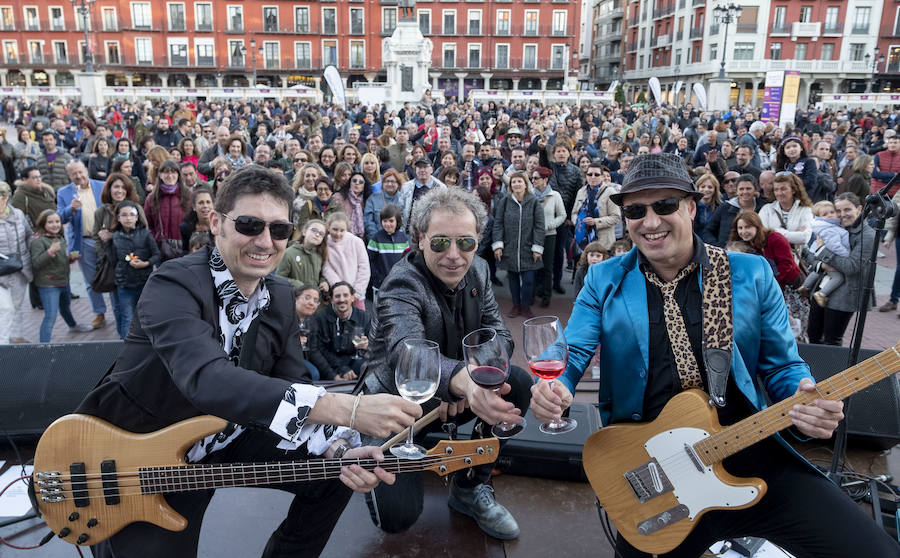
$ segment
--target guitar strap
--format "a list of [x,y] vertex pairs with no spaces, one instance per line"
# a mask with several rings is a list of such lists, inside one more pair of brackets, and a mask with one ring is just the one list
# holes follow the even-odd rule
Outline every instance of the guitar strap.
[[726,402],[725,394],[731,366],[734,332],[733,321],[732,286],[729,260],[726,251],[721,248],[705,244],[709,265],[708,273],[702,273],[703,301],[703,341],[702,351],[707,377],[708,388],[711,401],[717,407],[724,407]]

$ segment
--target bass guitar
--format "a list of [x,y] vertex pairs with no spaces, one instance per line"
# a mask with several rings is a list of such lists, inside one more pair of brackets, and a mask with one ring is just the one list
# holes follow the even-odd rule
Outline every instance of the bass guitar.
[[766,483],[760,478],[737,478],[724,470],[721,460],[792,425],[788,412],[797,404],[810,405],[816,399],[841,400],[900,371],[900,343],[817,384],[815,392],[796,394],[728,427],[719,425],[716,410],[709,403],[709,396],[700,390],[688,390],[673,397],[654,421],[644,424],[607,425],[589,437],[583,449],[583,467],[596,496],[621,535],[632,545],[643,552],[658,554],[669,552],[681,544],[705,512],[712,510],[744,509],[755,505],[766,492]]
[[389,472],[400,473],[429,470],[441,476],[466,468],[495,461],[499,453],[499,441],[495,438],[466,441],[447,441],[439,443],[422,460],[406,460],[387,455],[379,464],[369,457],[257,463],[213,464],[186,464],[183,457],[196,441],[226,428],[226,420],[211,416],[195,417],[148,434],[135,434],[118,428],[97,417],[73,413],[57,420],[49,426],[39,441],[34,458],[33,487],[36,510],[59,538],[78,545],[92,545],[109,538],[131,522],[144,521],[172,531],[184,530],[188,521],[168,505],[162,495],[166,493],[244,486],[264,486],[338,478],[342,466],[356,464],[370,471],[378,465]]

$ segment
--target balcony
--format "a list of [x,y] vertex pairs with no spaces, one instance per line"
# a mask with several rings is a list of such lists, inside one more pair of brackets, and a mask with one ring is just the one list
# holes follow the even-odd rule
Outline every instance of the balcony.
[[717,23],[715,23],[710,26],[710,28],[709,32],[710,36],[717,35],[720,33],[720,25]]
[[813,74],[836,74],[851,73],[865,75],[871,75],[871,66],[862,61],[832,60],[791,60],[733,60],[729,62],[728,67],[729,72],[757,72],[790,70]]
[[467,36],[478,36],[482,35],[480,22],[477,26],[470,23],[467,29]]
[[895,62],[890,64],[887,64],[885,68],[885,73],[900,73],[900,61]]
[[214,57],[210,56],[197,56],[197,67],[215,67],[215,61]]
[[280,59],[270,58],[266,58],[263,63],[263,67],[266,69],[281,69],[281,63]]
[[502,28],[497,28],[495,31],[495,35],[498,36],[510,36],[510,29],[508,25],[506,27]]
[[169,32],[185,32],[186,28],[185,20],[182,18],[178,18],[170,21],[169,26]]
[[229,58],[228,65],[229,68],[246,68],[248,65],[246,61],[245,57],[237,56],[233,56]]
[[43,56],[44,55],[36,54],[31,54],[29,57],[31,65],[32,64],[43,64],[44,60],[45,60]]
[[692,3],[692,7],[706,6],[706,0],[693,0]]
[[309,58],[297,58],[294,63],[294,69],[300,69],[311,70],[313,66],[312,65],[312,60]]
[[757,33],[757,23],[737,23],[736,28],[736,33]]
[[776,35],[785,35],[791,33],[791,27],[788,23],[781,21],[779,22],[777,21],[772,24],[771,29],[771,34]]
[[675,40],[681,41],[684,37],[684,31],[682,30],[676,31]]
[[55,20],[51,20],[49,27],[48,25],[50,31],[66,31],[66,26],[64,21],[60,19]]
[[197,23],[196,26],[196,31],[199,32],[212,32],[213,30],[213,26],[211,22],[204,22],[202,23]]
[[824,35],[839,35],[843,33],[843,24],[835,22],[832,23],[826,22],[823,31]]
[[794,22],[792,25],[792,29],[791,34],[792,38],[803,37],[819,37],[821,34],[821,22]]
[[637,47],[637,42],[628,42],[626,45],[626,51],[629,52],[633,52],[637,50],[638,46]]
[[665,17],[672,15],[675,11],[675,7],[674,2],[667,3],[667,5],[660,7],[654,11],[653,15],[653,19],[657,19]]
[[690,38],[693,39],[698,39],[703,37],[703,28],[701,27],[695,27],[690,30]]
[[228,34],[244,34],[244,28],[243,23],[233,22],[230,26],[226,28],[225,32]]
[[855,35],[864,35],[869,34],[869,29],[870,27],[868,23],[863,25],[854,25],[851,30],[851,33]]
[[639,18],[635,17],[636,18],[629,18],[627,21],[627,25],[630,27],[634,27],[639,25]]
[[656,36],[657,42],[656,46],[661,48],[670,45],[672,41],[672,34],[665,34],[657,37]]
[[188,66],[188,59],[187,55],[181,55],[179,56],[169,56],[168,60],[164,60],[165,65],[173,67],[179,66],[179,67],[183,66],[184,67]]

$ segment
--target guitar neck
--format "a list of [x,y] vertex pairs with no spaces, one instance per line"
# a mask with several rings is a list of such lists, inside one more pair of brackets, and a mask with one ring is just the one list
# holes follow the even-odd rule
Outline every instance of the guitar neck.
[[461,457],[428,456],[420,460],[406,460],[387,455],[383,461],[378,462],[370,458],[346,459],[333,459],[256,463],[212,464],[195,464],[176,466],[140,468],[139,473],[142,494],[192,491],[218,488],[260,486],[331,479],[339,477],[343,466],[358,465],[371,472],[377,465],[390,473],[402,473],[431,469],[451,460],[459,461]]
[[900,343],[817,384],[816,391],[798,393],[726,428],[693,445],[697,454],[706,465],[711,465],[788,427],[793,424],[789,412],[796,405],[809,405],[817,399],[832,400],[841,400],[878,382],[885,379],[900,370]]

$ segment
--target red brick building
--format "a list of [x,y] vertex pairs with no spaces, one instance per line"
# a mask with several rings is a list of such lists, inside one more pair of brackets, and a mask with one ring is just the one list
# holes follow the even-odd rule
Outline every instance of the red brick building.
[[[276,87],[315,83],[326,66],[334,63],[349,86],[358,81],[384,81],[381,59],[382,40],[391,34],[398,20],[397,0],[341,0],[320,2],[240,0],[216,2],[210,0],[97,0],[89,4],[88,42],[98,71],[104,74],[108,85],[241,86],[254,81]],[[564,0],[470,0],[463,2],[419,0],[415,12],[422,32],[434,42],[431,82],[456,96],[461,78],[467,88],[561,89],[565,67],[578,68],[571,58],[577,49],[578,4]],[[75,75],[84,69],[82,17],[70,1],[0,0],[0,82],[4,85],[73,85]]]

